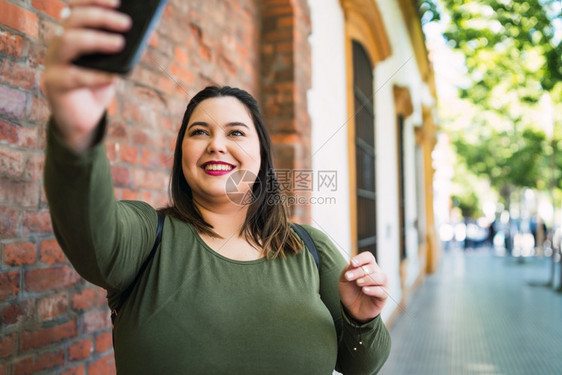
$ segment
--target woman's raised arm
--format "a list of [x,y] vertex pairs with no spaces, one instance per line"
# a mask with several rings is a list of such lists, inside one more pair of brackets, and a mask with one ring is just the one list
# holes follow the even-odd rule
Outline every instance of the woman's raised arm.
[[43,86],[55,124],[60,135],[72,150],[81,153],[91,146],[95,133],[95,129],[107,106],[114,96],[116,76],[108,73],[82,68],[71,63],[81,55],[100,52],[105,53],[116,53],[124,47],[124,37],[118,33],[128,30],[131,25],[131,19],[126,15],[118,12],[114,9],[119,5],[119,0],[71,0],[62,24],[62,29],[51,39],[47,51],[43,82]]

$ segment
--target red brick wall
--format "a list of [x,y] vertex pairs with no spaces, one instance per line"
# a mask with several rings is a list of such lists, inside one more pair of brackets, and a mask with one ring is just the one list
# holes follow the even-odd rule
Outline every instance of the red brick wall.
[[[129,78],[119,82],[117,96],[109,108],[110,124],[106,143],[114,180],[116,197],[120,199],[143,199],[158,207],[166,202],[168,177],[176,134],[187,100],[199,89],[210,83],[227,84],[247,89],[259,99],[273,134],[276,157],[282,167],[303,168],[310,165],[309,137],[310,127],[306,107],[306,92],[310,84],[310,54],[307,39],[310,26],[306,1],[248,0],[171,0],[162,21],[141,63]],[[0,335],[0,375],[27,374],[42,372],[68,374],[110,374],[114,372],[109,316],[104,291],[84,281],[69,264],[53,236],[46,200],[42,188],[42,171],[48,110],[40,85],[46,42],[57,26],[60,11],[66,3],[60,0],[0,0]],[[306,219],[308,210],[294,209],[295,216]],[[262,19],[275,25],[274,29],[260,27]],[[282,70],[277,70],[277,61],[282,61]]]
[[[308,38],[311,30],[309,8],[306,0],[262,0],[261,59],[261,94],[262,110],[270,131],[273,143],[274,159],[277,168],[287,170],[307,170],[311,168],[310,136],[311,132],[307,101],[307,92],[311,85],[311,53]],[[294,219],[303,222],[309,222],[311,209],[307,206],[299,205],[290,208]],[[298,192],[301,196],[306,193]]]

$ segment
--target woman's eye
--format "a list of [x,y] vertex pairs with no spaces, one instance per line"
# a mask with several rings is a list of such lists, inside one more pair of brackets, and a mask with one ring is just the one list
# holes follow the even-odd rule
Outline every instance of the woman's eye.
[[229,134],[229,135],[236,136],[243,136],[245,135],[242,131],[238,130],[232,130]]
[[204,135],[207,133],[202,129],[196,129],[192,131],[191,131],[190,135],[193,136],[200,135]]

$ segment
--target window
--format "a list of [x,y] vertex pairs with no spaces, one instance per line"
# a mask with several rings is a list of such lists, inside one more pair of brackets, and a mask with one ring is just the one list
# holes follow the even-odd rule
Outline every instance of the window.
[[398,135],[397,139],[398,141],[397,147],[398,151],[398,163],[399,171],[398,175],[399,181],[398,180],[399,196],[399,235],[400,259],[403,260],[407,257],[406,246],[406,230],[405,209],[406,205],[405,198],[405,189],[404,182],[405,178],[404,155],[404,116],[400,113],[397,117]]
[[353,80],[355,124],[355,138],[356,188],[357,216],[357,244],[358,252],[369,251],[376,255],[377,248],[376,225],[376,196],[375,173],[375,135],[374,130],[375,120],[373,87],[374,85],[373,66],[369,57],[362,45],[353,40]]

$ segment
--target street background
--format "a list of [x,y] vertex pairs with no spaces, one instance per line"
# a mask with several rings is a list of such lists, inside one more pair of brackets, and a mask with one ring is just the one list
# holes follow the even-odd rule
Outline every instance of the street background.
[[459,248],[453,248],[443,255],[441,266],[435,274],[427,276],[405,310],[390,330],[393,345],[390,357],[380,374],[453,375],[474,374],[499,375],[527,375],[532,374],[551,375],[562,374],[562,358],[561,354],[562,336],[562,295],[545,286],[550,277],[551,267],[550,258],[527,258],[522,261],[512,257],[496,256],[491,248],[483,247],[477,250],[465,251]]

